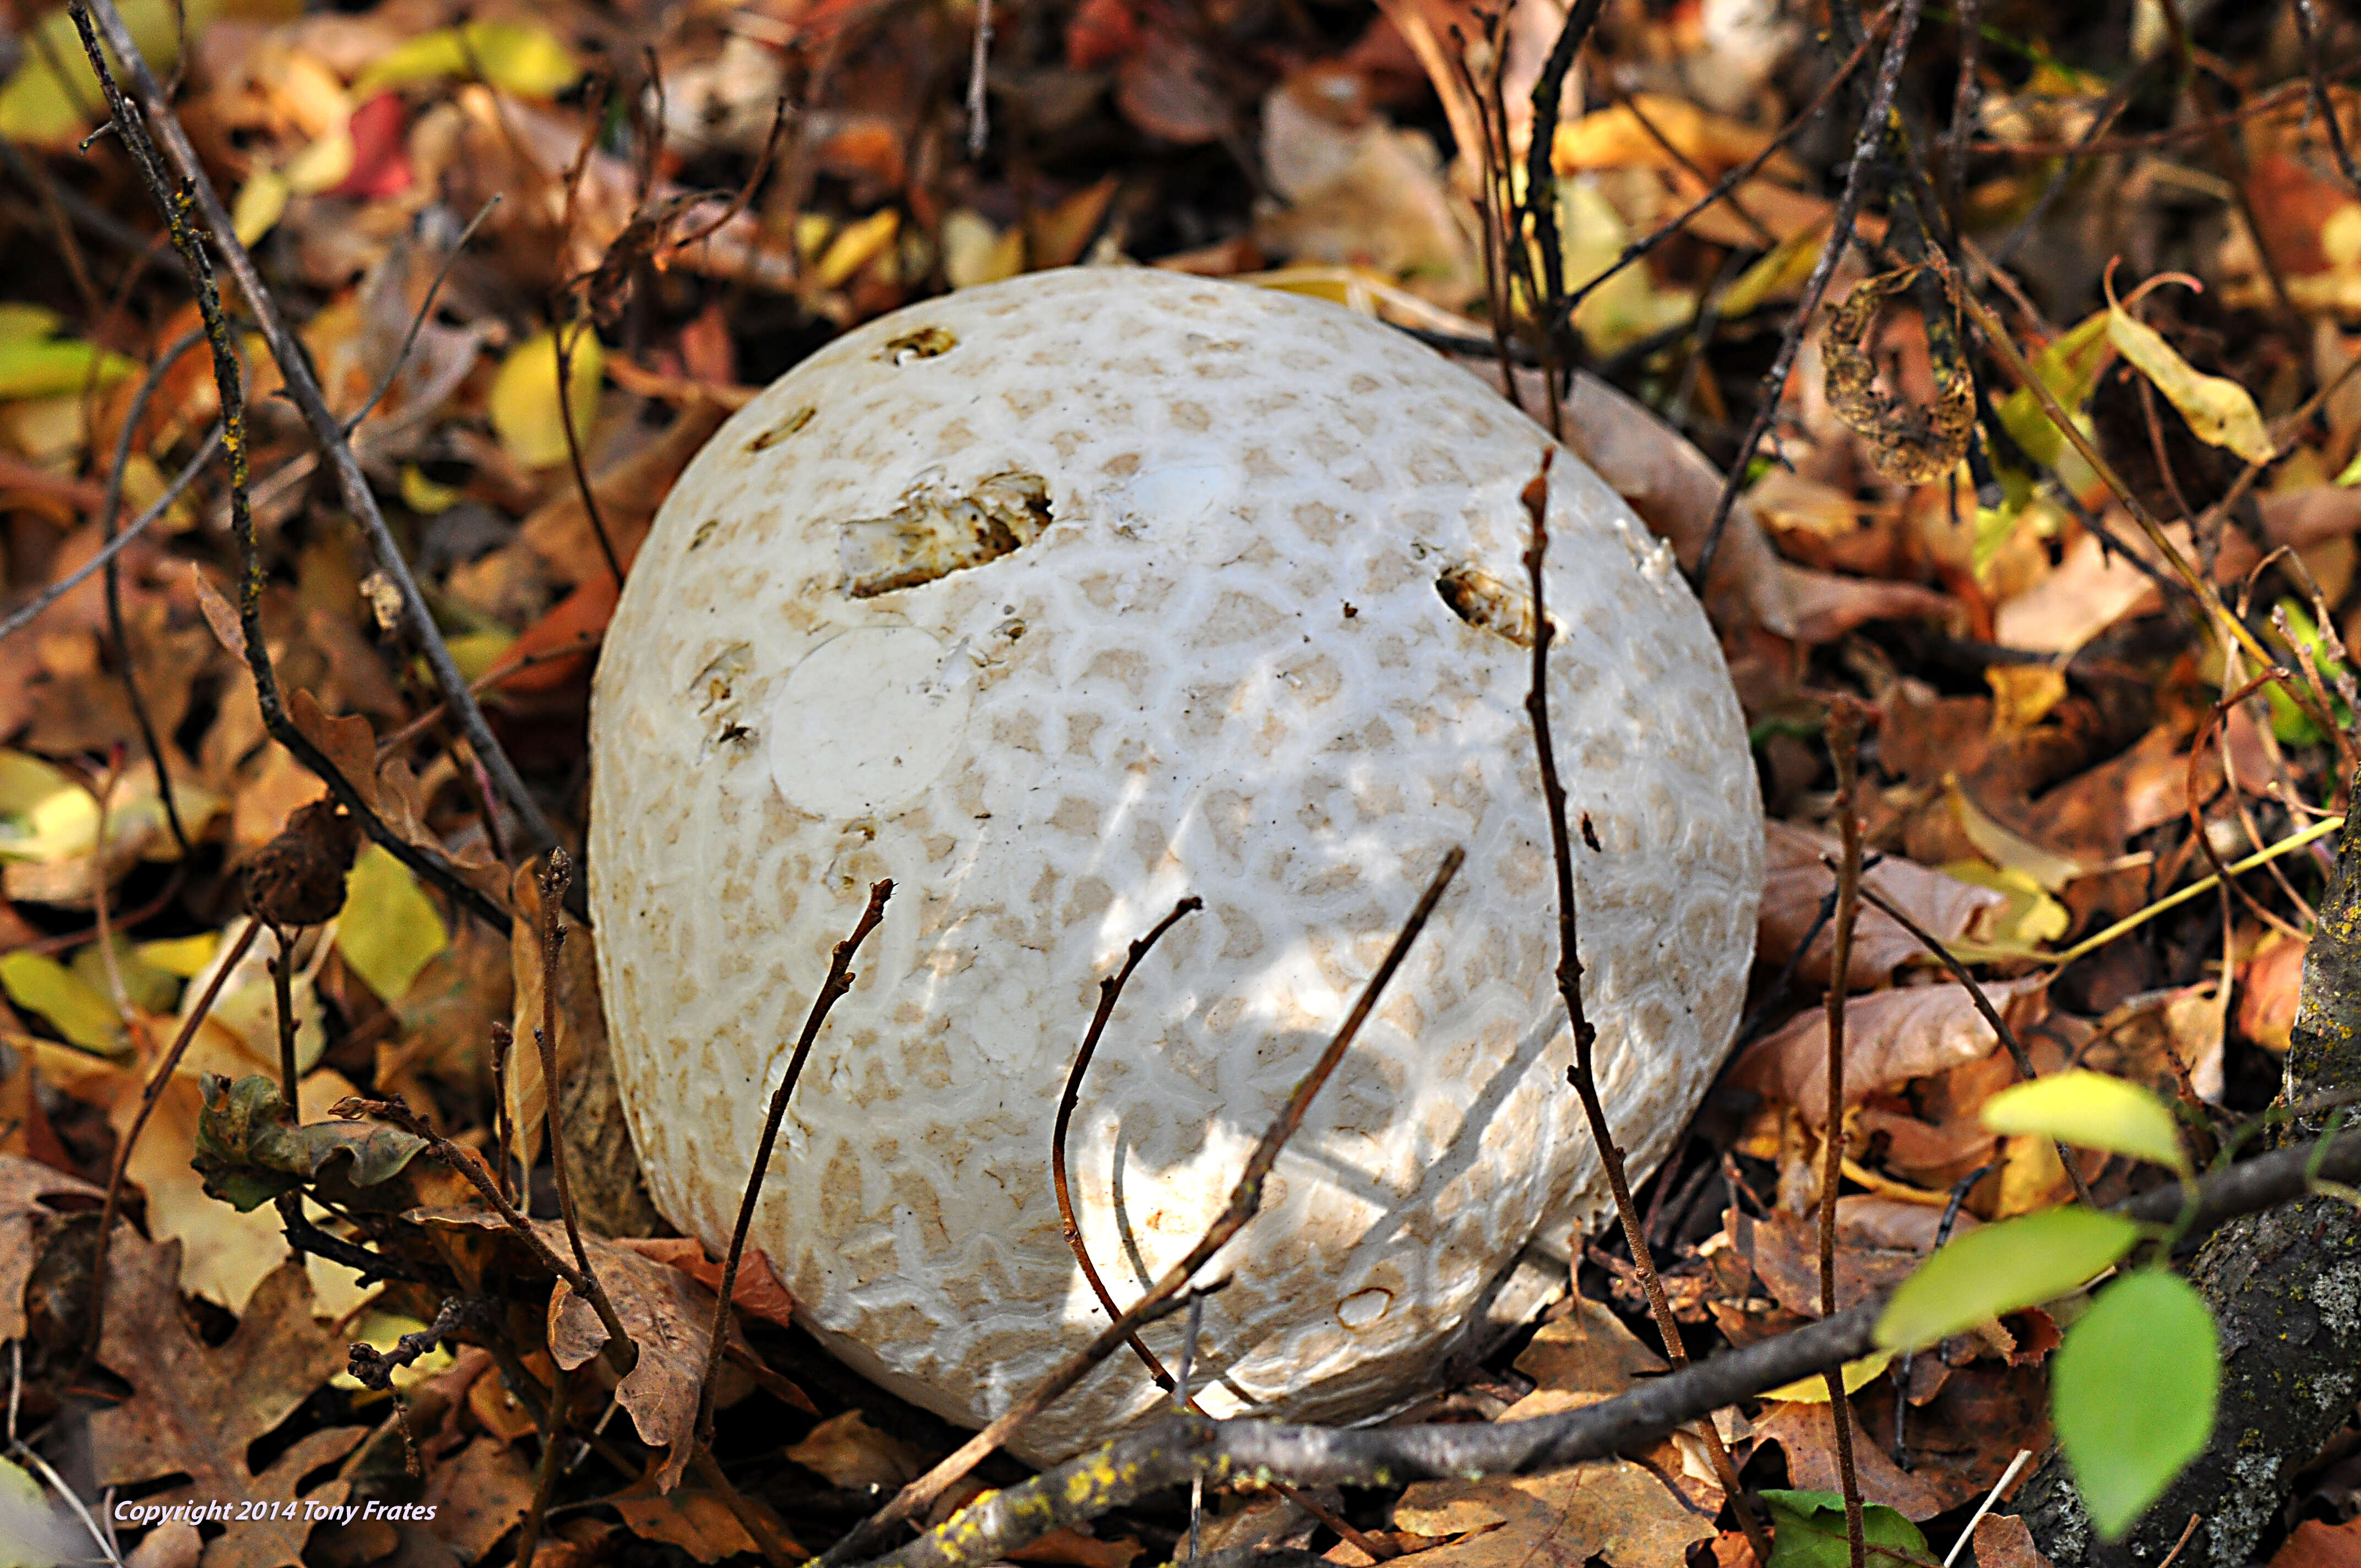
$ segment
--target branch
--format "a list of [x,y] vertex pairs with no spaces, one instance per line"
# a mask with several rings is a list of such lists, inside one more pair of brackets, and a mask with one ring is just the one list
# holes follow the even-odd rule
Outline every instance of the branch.
[[[87,34],[92,20],[122,63],[185,187],[185,201],[193,204],[258,323],[291,398],[331,464],[345,507],[368,535],[377,565],[400,589],[410,627],[451,712],[537,848],[555,843],[558,836],[495,737],[434,621],[430,609],[386,521],[340,422],[329,408],[305,351],[261,278],[162,89],[111,0],[78,0],[72,9],[77,27]],[[109,88],[118,124],[125,122],[119,90]],[[233,450],[233,462],[243,467],[244,452]],[[108,72],[101,62],[95,66],[104,84]]]
[[[1028,1481],[985,1496],[918,1540],[861,1568],[971,1568],[1005,1556],[1057,1528],[1081,1522],[1189,1480],[1282,1479],[1298,1486],[1395,1486],[1421,1478],[1469,1478],[1554,1469],[1620,1453],[1773,1387],[1828,1371],[1869,1352],[1886,1294],[1882,1292],[1842,1312],[1638,1387],[1614,1398],[1534,1420],[1488,1424],[1435,1423],[1349,1431],[1238,1420],[1217,1422],[1180,1416],[1124,1436]],[[2321,1151],[2300,1146],[2204,1177],[2190,1207],[2198,1231],[2301,1197],[2311,1190],[2306,1167]],[[2115,1206],[2113,1212],[2143,1223],[2167,1224],[2183,1217],[2183,1191],[2169,1184]],[[2320,1157],[2319,1174],[2341,1181],[2361,1177],[2361,1130],[2334,1138]]]
[[1226,1205],[1199,1242],[1135,1304],[965,1444],[906,1487],[884,1508],[848,1533],[820,1559],[820,1568],[836,1568],[882,1546],[895,1525],[923,1514],[1026,1421],[1062,1396],[1124,1344],[1138,1327],[1167,1313],[1190,1287],[1194,1276],[1259,1212],[1264,1180],[1308,1112],[1312,1101],[1338,1065],[1463,863],[1465,851],[1456,845],[1446,852],[1437,872],[1328,1047],[1299,1082],[1249,1157]]

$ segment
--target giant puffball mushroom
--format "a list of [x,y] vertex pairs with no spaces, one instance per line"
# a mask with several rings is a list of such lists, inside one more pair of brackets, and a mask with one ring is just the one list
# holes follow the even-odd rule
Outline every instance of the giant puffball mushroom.
[[[1209,1411],[1336,1420],[1387,1407],[1536,1299],[1520,1257],[1556,1256],[1610,1199],[1567,1073],[1549,837],[1526,712],[1532,617],[1521,501],[1549,438],[1471,375],[1377,322],[1308,298],[1140,269],[1033,275],[907,307],[833,341],[739,411],[687,468],[660,511],[607,636],[594,694],[590,897],[618,1076],[653,1196],[675,1224],[719,1249],[730,1237],[770,1094],[829,958],[881,876],[898,889],[796,1090],[751,1233],[825,1344],[870,1377],[957,1422],[983,1424],[1106,1324],[1062,1236],[1049,1170],[1053,1113],[1104,974],[1184,894],[1203,897],[1133,976],[1082,1091],[1069,1141],[1075,1207],[1093,1262],[1125,1305],[1205,1232],[1277,1108],[1330,1037],[1448,847],[1465,845],[1467,865],[1275,1169],[1260,1213],[1201,1277],[1234,1277],[1206,1305],[1196,1385]],[[1636,1182],[1662,1158],[1712,1078],[1732,1034],[1750,961],[1763,860],[1760,804],[1739,705],[1711,631],[1665,549],[1580,461],[1560,449],[1548,480],[1550,703],[1572,814],[1586,997],[1605,1103]],[[1038,1462],[1071,1453],[1167,1398],[1121,1353],[1012,1444]],[[1172,1318],[1145,1334],[1170,1365],[1183,1330]]]

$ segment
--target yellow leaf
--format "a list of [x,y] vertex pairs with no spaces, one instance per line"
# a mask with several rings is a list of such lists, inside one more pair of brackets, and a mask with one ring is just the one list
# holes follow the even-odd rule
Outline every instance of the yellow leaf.
[[187,979],[203,971],[219,948],[219,933],[213,931],[202,931],[187,937],[159,939],[137,944],[134,950],[143,961],[166,973]]
[[844,227],[829,244],[814,269],[814,281],[822,289],[840,288],[891,246],[898,235],[899,213],[889,207]]
[[0,400],[78,394],[93,382],[103,387],[131,373],[137,367],[126,356],[101,350],[86,341],[69,339],[0,339]]
[[23,752],[0,751],[0,858],[49,865],[91,850],[97,843],[99,811],[94,798],[61,769]]
[[399,492],[404,504],[421,515],[435,515],[448,510],[462,498],[459,489],[439,484],[430,478],[414,464],[405,464],[400,471]]
[[2161,1165],[2185,1175],[2191,1168],[2172,1114],[2154,1094],[2123,1080],[2077,1068],[2004,1089],[1986,1102],[1981,1113],[1984,1126],[1999,1134],[2038,1134],[2077,1146],[2106,1149]]
[[515,642],[515,635],[502,630],[488,630],[460,635],[448,639],[448,647],[455,663],[463,674],[471,681],[479,679],[494,668]]
[[285,182],[294,193],[317,194],[340,185],[352,172],[357,154],[355,143],[347,126],[336,126],[320,134],[290,161],[284,172]]
[[[1844,1365],[1842,1370],[1842,1386],[1850,1397],[1883,1372],[1892,1359],[1892,1351],[1881,1349]],[[1759,1398],[1800,1403],[1828,1404],[1829,1396],[1824,1377],[1814,1375],[1759,1394]]]
[[39,340],[54,335],[60,320],[58,313],[38,305],[16,302],[0,302],[0,345]]
[[1727,320],[1748,314],[1771,300],[1802,290],[1828,241],[1825,230],[1813,227],[1783,241],[1744,270],[1719,301],[1717,312]]
[[[522,344],[503,360],[489,393],[489,412],[495,430],[508,452],[530,467],[545,467],[567,461],[568,448],[557,387],[557,339],[546,331]],[[603,348],[593,332],[570,330],[570,398],[577,440],[587,441],[603,373]]]
[[[2095,312],[2032,357],[2031,363],[2037,378],[2063,409],[2077,415],[2091,395],[2110,355],[2107,313]],[[2004,427],[2029,456],[2043,466],[2055,467],[2065,451],[2066,441],[2032,388],[2016,389],[1998,403],[1996,411]]]
[[448,944],[448,934],[433,904],[419,886],[413,874],[381,846],[372,845],[359,857],[348,877],[346,904],[338,920],[336,944],[346,965],[388,1003],[400,1001],[423,967]]
[[2070,1294],[2126,1254],[2142,1234],[2134,1222],[2087,1208],[2054,1209],[1988,1225],[1954,1239],[1900,1285],[1890,1298],[1874,1332],[1874,1343],[1891,1350],[1923,1347],[1990,1319]]
[[270,231],[282,216],[291,193],[288,178],[268,166],[258,165],[236,193],[232,208],[233,228],[240,243],[251,247]]
[[547,29],[522,23],[478,21],[423,34],[391,49],[363,71],[351,89],[355,99],[364,99],[385,88],[456,77],[477,79],[520,96],[552,98],[579,77],[582,69],[570,49]]
[[[103,96],[69,14],[60,5],[32,25],[16,70],[0,88],[0,135],[21,143],[54,149],[65,149],[98,123]],[[170,0],[118,0],[118,12],[142,54],[159,75],[169,74],[178,59],[182,17]],[[188,37],[200,34],[219,9],[213,0],[187,0],[184,21]],[[49,67],[52,59],[66,66],[63,80]]]
[[2268,462],[2276,453],[2252,397],[2235,381],[2198,372],[2158,334],[2111,302],[2107,319],[2108,340],[2123,356],[2147,377],[2186,419],[2193,433],[2207,444],[2224,447],[2249,463]]
[[0,986],[16,1005],[42,1015],[68,1041],[87,1050],[111,1055],[122,1048],[122,1021],[112,1003],[59,961],[43,954],[21,950],[0,956]]
[[1976,850],[1997,867],[2024,873],[2046,891],[2055,892],[2085,872],[2080,862],[2032,842],[1983,812],[1961,790],[1956,778],[1947,777],[1946,786],[1951,806],[1962,830]]

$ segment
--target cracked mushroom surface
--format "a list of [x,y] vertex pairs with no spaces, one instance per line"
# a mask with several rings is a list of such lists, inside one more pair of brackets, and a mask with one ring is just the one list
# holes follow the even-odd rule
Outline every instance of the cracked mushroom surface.
[[[1389,328],[1324,302],[1141,269],[1041,273],[908,307],[830,343],[730,419],[664,504],[608,634],[594,691],[590,894],[618,1074],[653,1195],[684,1232],[725,1245],[775,1080],[829,958],[880,876],[897,890],[795,1093],[752,1234],[827,1345],[884,1386],[962,1424],[984,1422],[1106,1323],[1062,1238],[1049,1172],[1052,1115],[1104,974],[1184,894],[1204,898],[1132,977],[1082,1090],[1069,1143],[1075,1204],[1093,1262],[1126,1303],[1203,1233],[1275,1111],[1341,1020],[1447,847],[1465,844],[1468,864],[1277,1168],[1262,1212],[1206,1271],[1235,1281],[1207,1302],[1198,1384],[1209,1410],[1326,1420],[1371,1412],[1412,1392],[1483,1323],[1534,1304],[1508,1285],[1521,1256],[1557,1255],[1611,1200],[1565,1072],[1573,1047],[1557,997],[1550,844],[1523,702],[1532,664],[1520,495],[1549,439],[1477,379]],[[1741,712],[1712,633],[1664,546],[1576,457],[1558,452],[1550,486],[1551,703],[1575,831],[1585,982],[1605,1102],[1637,1181],[1663,1157],[1719,1066],[1743,997],[1761,882],[1761,808]],[[1156,1408],[1164,1396],[1120,1353],[1012,1445],[1038,1462],[1065,1455]],[[1146,1332],[1169,1364],[1183,1330],[1177,1317]]]

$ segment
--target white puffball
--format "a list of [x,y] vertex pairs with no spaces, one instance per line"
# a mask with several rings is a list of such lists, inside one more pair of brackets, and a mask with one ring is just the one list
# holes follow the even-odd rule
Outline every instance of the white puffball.
[[[980,1425],[1106,1323],[1060,1235],[1049,1170],[1051,1118],[1104,974],[1185,893],[1204,898],[1133,977],[1082,1091],[1070,1141],[1074,1196],[1093,1262],[1126,1305],[1204,1232],[1279,1104],[1331,1036],[1449,845],[1466,845],[1468,864],[1274,1174],[1263,1212],[1205,1274],[1235,1276],[1208,1304],[1198,1384],[1212,1411],[1333,1420],[1388,1405],[1535,1295],[1510,1277],[1529,1246],[1559,1255],[1609,1193],[1566,1073],[1549,845],[1524,702],[1531,663],[1520,496],[1549,442],[1476,378],[1373,320],[1294,295],[1148,270],[1041,273],[909,307],[841,337],[770,387],[719,430],[665,501],[606,639],[593,706],[592,908],[619,1078],[653,1195],[684,1232],[726,1244],[771,1092],[829,957],[880,876],[898,889],[797,1088],[752,1233],[825,1343],[872,1377],[957,1421]],[[1763,852],[1760,806],[1739,706],[1709,629],[1665,550],[1581,461],[1560,450],[1550,482],[1551,703],[1576,837],[1586,990],[1605,1099],[1636,1183],[1661,1159],[1712,1078],[1734,1027],[1752,951]],[[1060,1456],[1159,1407],[1159,1391],[1121,1354],[1020,1436],[1020,1453]],[[1182,1330],[1176,1318],[1146,1336],[1170,1363]]]

